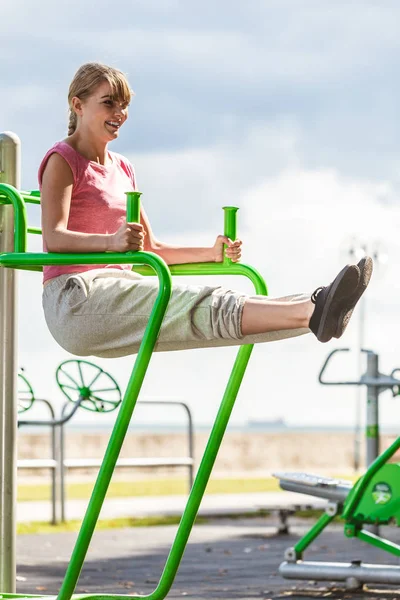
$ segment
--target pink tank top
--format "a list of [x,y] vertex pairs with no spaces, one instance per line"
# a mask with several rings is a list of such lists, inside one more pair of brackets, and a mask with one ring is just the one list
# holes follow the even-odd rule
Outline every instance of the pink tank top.
[[[73,186],[69,216],[67,228],[72,231],[88,233],[105,234],[111,234],[116,232],[126,218],[126,199],[125,192],[136,189],[134,170],[130,162],[121,155],[113,152],[109,152],[112,164],[105,166],[85,158],[64,141],[56,143],[46,154],[39,168],[38,179],[41,190],[43,172],[51,154],[58,153],[65,159],[71,169],[73,176]],[[43,271],[43,281],[68,273],[82,272],[94,269],[111,267],[131,270],[132,265],[125,265],[105,264],[103,265],[84,265],[44,266]],[[47,253],[47,249],[43,241],[43,250]]]

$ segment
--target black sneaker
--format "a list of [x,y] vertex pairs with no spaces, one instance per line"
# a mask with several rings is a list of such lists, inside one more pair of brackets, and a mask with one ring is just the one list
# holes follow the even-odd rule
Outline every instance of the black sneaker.
[[353,296],[350,298],[348,300],[349,305],[354,305],[347,312],[343,319],[343,325],[342,330],[340,335],[333,335],[337,338],[341,336],[343,333],[352,315],[355,306],[368,286],[373,270],[373,261],[371,257],[365,256],[359,261],[357,265],[360,270],[360,279],[359,284]]
[[319,341],[324,343],[335,337],[339,338],[343,333],[349,321],[348,313],[353,310],[356,303],[364,290],[361,280],[360,268],[356,265],[346,265],[329,286],[317,288],[311,296],[311,301],[316,305],[310,321],[309,326],[311,330],[316,336]]
[[368,256],[364,256],[358,263],[357,266],[359,267],[360,271],[361,278],[360,285],[362,285],[365,291],[370,281],[373,269],[373,262],[372,258]]

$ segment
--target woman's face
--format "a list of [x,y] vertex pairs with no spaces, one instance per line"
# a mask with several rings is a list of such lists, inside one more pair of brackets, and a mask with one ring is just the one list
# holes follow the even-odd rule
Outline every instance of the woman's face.
[[107,82],[102,82],[96,89],[91,96],[82,101],[77,98],[73,99],[73,105],[77,113],[81,117],[80,123],[85,129],[103,141],[111,141],[118,137],[120,128],[128,118],[128,105],[120,102],[112,98],[110,84]]

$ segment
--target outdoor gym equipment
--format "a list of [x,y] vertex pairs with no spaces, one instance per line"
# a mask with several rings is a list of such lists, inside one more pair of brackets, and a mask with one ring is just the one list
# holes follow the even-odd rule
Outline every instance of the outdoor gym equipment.
[[50,420],[37,420],[22,418],[18,418],[18,428],[26,426],[48,425],[52,427],[51,436],[51,445],[50,449],[51,457],[48,459],[21,459],[17,461],[17,469],[49,469],[51,473],[51,498],[52,512],[51,523],[56,525],[57,521],[56,501],[57,501],[56,491],[57,479],[57,444],[55,427],[52,426],[55,419],[55,414],[51,403],[46,399],[36,397],[29,381],[21,368],[18,374],[18,414],[24,414],[28,411],[35,405],[41,403],[45,405],[50,414]]
[[[18,427],[29,426],[51,427],[51,459],[31,459],[19,460],[17,465],[19,469],[51,469],[51,482],[52,524],[57,524],[57,479],[60,479],[61,511],[61,520],[64,521],[65,513],[65,499],[63,458],[64,450],[63,425],[70,421],[80,406],[87,407],[96,407],[97,412],[105,412],[117,408],[121,401],[121,392],[115,380],[101,368],[87,361],[69,360],[60,364],[56,372],[56,380],[61,390],[68,399],[62,410],[61,418],[56,419],[54,409],[48,400],[40,398],[35,398],[32,387],[23,373],[18,373],[18,412],[26,412],[34,403],[43,402],[50,411],[50,419],[40,419],[18,420]],[[95,382],[102,384],[103,380],[107,388],[92,388]],[[75,368],[79,376],[79,384],[74,380]],[[59,428],[59,449],[58,449],[56,429]],[[66,412],[71,406],[72,401],[72,409]]]
[[[111,375],[96,365],[88,361],[71,359],[63,362],[56,368],[56,382],[67,400],[62,409],[61,416],[62,425],[66,424],[75,413],[79,407],[93,412],[102,413],[114,411],[120,404],[122,397],[118,383]],[[66,498],[65,473],[65,443],[64,428],[60,427],[60,487],[61,509],[61,522],[66,521],[66,510],[65,506]],[[65,413],[72,402],[73,408],[66,416]]]
[[[61,411],[61,424],[65,425],[75,413],[78,407],[96,413],[109,413],[118,408],[122,399],[120,387],[112,375],[93,363],[86,360],[71,359],[61,362],[56,371],[56,380],[59,387],[67,399]],[[189,491],[193,483],[194,469],[194,455],[193,426],[191,412],[187,404],[181,401],[169,400],[138,400],[137,404],[148,406],[178,406],[184,408],[188,421],[188,457],[154,457],[124,458],[118,460],[115,467],[186,467],[188,471]],[[85,458],[71,459],[65,459],[65,436],[63,425],[60,429],[60,450],[59,454],[60,478],[61,522],[66,521],[66,470],[77,468],[99,468],[102,460]],[[65,417],[65,413],[72,403],[75,409]]]
[[115,410],[119,405],[121,401],[121,392],[118,384],[114,378],[107,372],[93,363],[86,360],[82,360],[71,359],[62,362],[56,369],[56,380],[60,389],[68,401],[85,409],[91,411],[103,413]]
[[[159,282],[159,291],[134,364],[133,369],[88,506],[68,568],[58,596],[58,600],[69,600],[73,594],[130,421],[152,355],[171,294],[171,275],[242,275],[248,277],[254,285],[257,294],[267,294],[265,283],[257,271],[250,266],[234,263],[226,257],[222,263],[207,263],[167,266],[160,257],[150,252],[120,253],[61,254],[53,253],[26,253],[26,241],[28,228],[25,203],[40,203],[39,194],[18,191],[16,168],[9,169],[1,163],[5,156],[18,157],[15,149],[18,145],[14,135],[3,135],[4,151],[0,154],[0,172],[8,174],[15,185],[0,184],[0,219],[8,220],[0,240],[0,266],[7,268],[0,269],[0,273],[17,269],[41,270],[44,265],[93,264],[134,264],[134,269],[145,275],[157,275]],[[213,427],[173,544],[157,587],[146,599],[160,600],[168,594],[174,579],[202,499],[254,345],[246,345],[240,347]],[[4,598],[28,596],[10,594],[15,588],[15,564],[13,543],[15,536],[15,519],[11,514],[16,500],[8,490],[9,520],[14,528],[2,529],[2,539],[4,555],[0,552],[2,562],[1,583]],[[5,362],[0,373],[0,409],[5,410],[6,406],[3,389],[9,392],[8,402],[13,396],[12,381],[14,370],[15,337],[9,353],[4,356]],[[9,319],[15,329],[14,314],[15,286],[14,279],[2,277],[0,281],[0,290],[3,294],[4,285],[11,286],[7,301],[0,306],[10,312]],[[140,192],[127,192],[127,219],[131,222],[138,222],[140,217]],[[236,239],[236,207],[224,207],[224,234],[232,239]],[[11,429],[7,442],[0,446],[3,452],[10,452],[8,459],[12,462],[14,448]],[[12,412],[2,420],[0,435],[4,437],[7,425],[12,428],[13,416]],[[4,335],[13,335],[0,319],[0,347],[4,346]],[[7,470],[8,486],[14,475],[14,469]],[[89,598],[104,599],[105,595],[97,594]],[[126,598],[114,594],[113,598]],[[14,231],[14,243],[10,232]],[[4,465],[4,455],[0,460]]]
[[18,415],[27,411],[32,407],[35,400],[34,392],[30,383],[24,374],[22,368],[18,375]]
[[[118,409],[122,399],[120,387],[112,375],[97,365],[86,360],[71,359],[62,362],[56,369],[56,381],[66,400],[61,410],[61,416],[57,419],[51,404],[48,400],[35,397],[31,384],[21,371],[18,375],[18,413],[25,412],[36,403],[44,402],[50,412],[50,419],[23,420],[19,419],[18,426],[46,426],[51,428],[51,459],[26,459],[18,460],[18,469],[49,469],[51,473],[51,499],[52,511],[51,524],[58,523],[57,507],[57,498],[59,490],[60,508],[60,520],[66,522],[66,470],[96,468],[101,467],[101,460],[96,458],[65,458],[65,435],[64,428],[80,408],[97,413],[108,413]],[[184,467],[188,469],[188,491],[193,484],[194,470],[194,456],[193,425],[191,412],[187,404],[181,401],[169,400],[138,400],[137,404],[147,406],[179,406],[185,410],[188,424],[188,456],[122,458],[117,462],[116,467]]]
[[393,395],[399,395],[400,380],[393,377],[400,369],[394,369],[389,376],[381,374],[378,367],[378,355],[370,351],[364,351],[367,355],[367,372],[357,381],[325,381],[323,377],[329,362],[335,354],[348,351],[348,349],[336,349],[329,354],[320,372],[319,381],[325,385],[349,385],[354,386],[365,385],[367,389],[367,419],[366,430],[368,470],[355,483],[303,473],[275,473],[282,489],[323,498],[328,501],[325,511],[314,526],[292,547],[285,552],[285,561],[280,566],[279,571],[282,576],[289,579],[323,580],[344,581],[349,589],[361,588],[364,583],[377,583],[400,584],[400,566],[395,566],[380,564],[364,564],[358,560],[348,563],[313,561],[303,561],[303,554],[310,545],[337,516],[344,521],[344,535],[349,538],[357,538],[400,558],[400,545],[383,538],[379,534],[379,525],[400,525],[400,464],[388,462],[400,448],[400,436],[379,456],[379,425],[378,404],[379,394],[386,390],[392,390]]

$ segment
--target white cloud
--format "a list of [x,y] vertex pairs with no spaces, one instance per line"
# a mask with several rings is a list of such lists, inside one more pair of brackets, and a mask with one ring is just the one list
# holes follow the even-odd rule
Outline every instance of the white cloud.
[[[390,194],[390,183],[348,179],[333,170],[310,171],[296,167],[267,178],[257,186],[244,188],[239,197],[241,233],[245,241],[244,260],[255,266],[265,277],[273,296],[307,290],[328,283],[342,265],[344,258],[340,256],[340,246],[344,239],[353,234],[369,242],[379,239],[385,242],[391,260],[382,277],[375,276],[367,293],[367,345],[380,352],[383,372],[387,372],[397,365],[400,348],[397,334],[400,291],[397,275],[400,252],[397,233],[400,213],[396,208],[378,203],[382,188]],[[357,346],[357,310],[344,340],[326,345],[318,344],[312,336],[257,346],[254,350],[233,417],[233,423],[245,422],[249,417],[262,419],[283,416],[291,423],[345,423],[353,418],[354,392],[350,389],[323,388],[317,383],[316,374],[327,352],[338,346]],[[216,412],[235,354],[235,348],[227,348],[155,355],[151,363],[150,374],[144,385],[143,396],[178,398],[188,401],[194,412],[196,422],[209,422]],[[21,273],[20,357],[37,392],[62,401],[53,379],[56,364],[69,356],[56,346],[46,328],[40,306],[40,275]],[[123,388],[126,384],[134,357],[115,360],[94,360],[115,375]],[[173,243],[204,244],[204,237],[213,235],[209,228],[190,235],[182,229],[170,238]],[[351,376],[355,358],[344,363],[339,359],[330,376],[336,377]],[[394,406],[383,401],[382,422],[392,423]],[[227,277],[227,284],[251,293],[249,284]],[[179,167],[184,171],[183,178],[190,176],[193,161],[189,160]],[[82,414],[79,419],[91,420],[92,415]],[[188,209],[193,211],[192,200],[188,200]],[[163,417],[171,418],[167,409]]]
[[168,236],[176,231],[184,231],[186,226],[192,231],[219,231],[223,220],[221,209],[223,205],[236,204],[243,205],[243,191],[262,181],[265,176],[281,169],[284,164],[297,164],[297,131],[290,123],[280,123],[275,126],[254,127],[245,132],[240,144],[228,138],[205,148],[195,148],[169,152],[153,152],[128,155],[136,170],[139,188],[143,191],[143,201],[158,234]]
[[[7,0],[2,3],[3,34],[0,43],[2,55],[10,57],[0,65],[3,89],[0,128],[17,131],[23,142],[23,186],[35,188],[37,166],[50,145],[65,134],[67,85],[78,65],[92,59],[107,61],[127,71],[138,94],[132,108],[132,121],[115,149],[129,155],[136,168],[143,199],[157,234],[166,241],[207,244],[222,227],[222,204],[239,204],[239,233],[245,240],[245,259],[265,274],[272,294],[291,293],[327,282],[341,265],[340,251],[352,235],[370,243],[377,239],[386,246],[391,261],[381,278],[374,276],[367,298],[368,344],[382,353],[382,369],[387,372],[398,363],[399,248],[398,239],[398,164],[397,73],[399,55],[398,2],[307,0],[298,4],[290,0],[249,3],[181,2],[123,2],[108,23],[109,5],[98,0],[95,11],[92,3],[59,3]],[[239,422],[251,417],[268,418],[282,415],[294,422],[346,422],[352,417],[352,391],[321,388],[316,382],[316,372],[329,348],[319,345],[310,337],[256,347],[233,419]],[[185,397],[192,405],[197,421],[209,421],[217,406],[235,351],[231,348],[154,356],[145,394]],[[41,314],[41,276],[21,272],[20,359],[39,394],[59,397],[52,377],[57,363],[67,356],[51,339]],[[125,385],[132,363],[130,359],[99,361]],[[343,344],[356,344],[357,322],[353,322]],[[391,422],[397,407],[383,403],[383,418]]]
[[3,33],[0,43],[0,52],[9,58],[0,65],[3,92],[0,113],[0,130],[14,130],[23,138],[25,187],[36,187],[36,169],[43,155],[51,144],[66,134],[66,98],[69,82],[79,65],[89,60],[101,60],[115,64],[128,73],[138,96],[132,106],[132,125],[122,137],[120,148],[126,153],[179,152],[219,144],[234,144],[237,150],[255,130],[277,129],[289,121],[301,134],[297,140],[303,165],[315,169],[333,166],[353,177],[374,176],[378,179],[396,178],[399,131],[397,112],[398,82],[392,75],[398,71],[399,43],[397,24],[400,9],[396,2],[334,2],[309,0],[297,5],[290,2],[251,3],[247,5],[207,2],[200,7],[196,2],[123,2],[111,25],[103,18],[110,6],[101,0],[95,6],[91,3],[42,3],[5,0],[2,4]]

